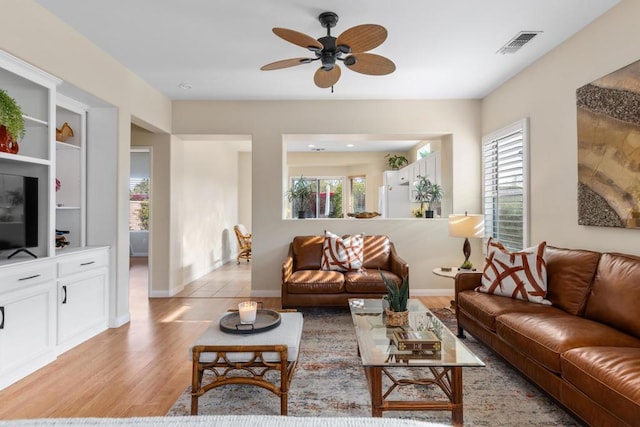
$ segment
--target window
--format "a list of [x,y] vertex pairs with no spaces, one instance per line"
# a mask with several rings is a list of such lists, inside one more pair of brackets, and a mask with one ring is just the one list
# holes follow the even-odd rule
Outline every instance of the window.
[[[311,195],[309,199],[302,208],[297,206],[297,202],[292,201],[290,207],[291,211],[298,214],[292,214],[291,218],[343,218],[343,186],[344,178],[320,178],[304,177],[304,183],[311,187]],[[295,178],[290,181],[293,188],[300,179],[300,178]],[[300,209],[301,213],[297,213]]]
[[130,190],[129,226],[129,230],[133,231],[142,230],[148,230],[149,226],[149,178],[130,178],[129,186]]
[[357,213],[366,211],[366,180],[365,176],[354,176],[349,178],[350,182],[350,201],[349,212]]
[[485,238],[494,237],[511,250],[519,250],[528,247],[528,119],[524,119],[516,123],[492,134],[483,137],[483,204],[485,220]]

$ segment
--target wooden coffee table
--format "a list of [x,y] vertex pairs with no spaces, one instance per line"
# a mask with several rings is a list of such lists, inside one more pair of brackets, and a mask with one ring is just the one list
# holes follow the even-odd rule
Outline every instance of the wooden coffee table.
[[[484,363],[472,352],[418,300],[409,300],[409,325],[400,328],[385,326],[381,299],[350,299],[349,304],[353,322],[355,327],[358,349],[368,382],[371,398],[372,416],[381,418],[383,411],[443,410],[452,411],[452,420],[454,425],[463,425],[462,367],[484,367]],[[397,348],[393,339],[393,330],[432,330],[440,341],[440,350],[436,354],[417,358],[411,351],[402,351]],[[446,400],[391,400],[392,394],[397,388],[406,386],[435,386],[441,389]],[[418,375],[427,374],[425,378],[399,378],[400,368],[419,371]],[[387,389],[383,392],[383,383],[387,384]]]

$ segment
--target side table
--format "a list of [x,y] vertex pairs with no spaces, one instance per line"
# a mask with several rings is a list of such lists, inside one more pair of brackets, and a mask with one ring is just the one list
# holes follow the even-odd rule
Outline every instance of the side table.
[[[458,268],[455,267],[451,267],[451,270],[447,271],[442,270],[441,266],[438,268],[434,268],[431,272],[435,275],[452,279],[456,280],[455,279],[456,276],[459,272]],[[454,311],[455,314],[456,308],[456,304],[455,300],[451,300],[450,303],[450,309]]]
[[[281,314],[281,322],[279,326],[269,331],[251,334],[232,334],[221,331],[218,322],[211,325],[192,345],[190,352],[193,365],[192,374],[191,415],[198,415],[198,398],[211,389],[230,384],[246,384],[265,388],[280,397],[281,407],[281,415],[287,415],[288,407],[288,391],[297,362],[303,326],[303,318],[301,313],[285,312]],[[264,378],[266,371],[276,371],[280,373],[280,380],[279,384],[269,382]],[[211,372],[213,376],[212,380],[203,381],[205,371]],[[245,375],[237,375],[243,371]]]

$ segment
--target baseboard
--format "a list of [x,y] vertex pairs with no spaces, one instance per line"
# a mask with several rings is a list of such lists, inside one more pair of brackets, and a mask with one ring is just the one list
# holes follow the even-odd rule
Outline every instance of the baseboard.
[[279,290],[251,290],[250,295],[252,297],[274,298],[278,298],[281,297],[281,291]]
[[110,318],[109,321],[109,325],[108,323],[109,328],[117,328],[126,324],[130,322],[131,318],[130,314],[128,311],[126,314],[115,318]]
[[177,294],[183,290],[184,290],[184,286],[182,286],[178,288],[173,288],[169,290],[151,290],[149,293],[149,297],[152,298],[167,298],[175,296]]
[[411,289],[410,292],[411,296],[435,296],[433,297],[442,296],[454,296],[454,290],[450,289]]

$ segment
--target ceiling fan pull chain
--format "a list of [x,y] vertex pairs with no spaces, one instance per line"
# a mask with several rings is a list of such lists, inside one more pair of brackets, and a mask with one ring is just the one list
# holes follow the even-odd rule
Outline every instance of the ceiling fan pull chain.
[[331,89],[331,93],[334,93],[334,87],[332,84]]

